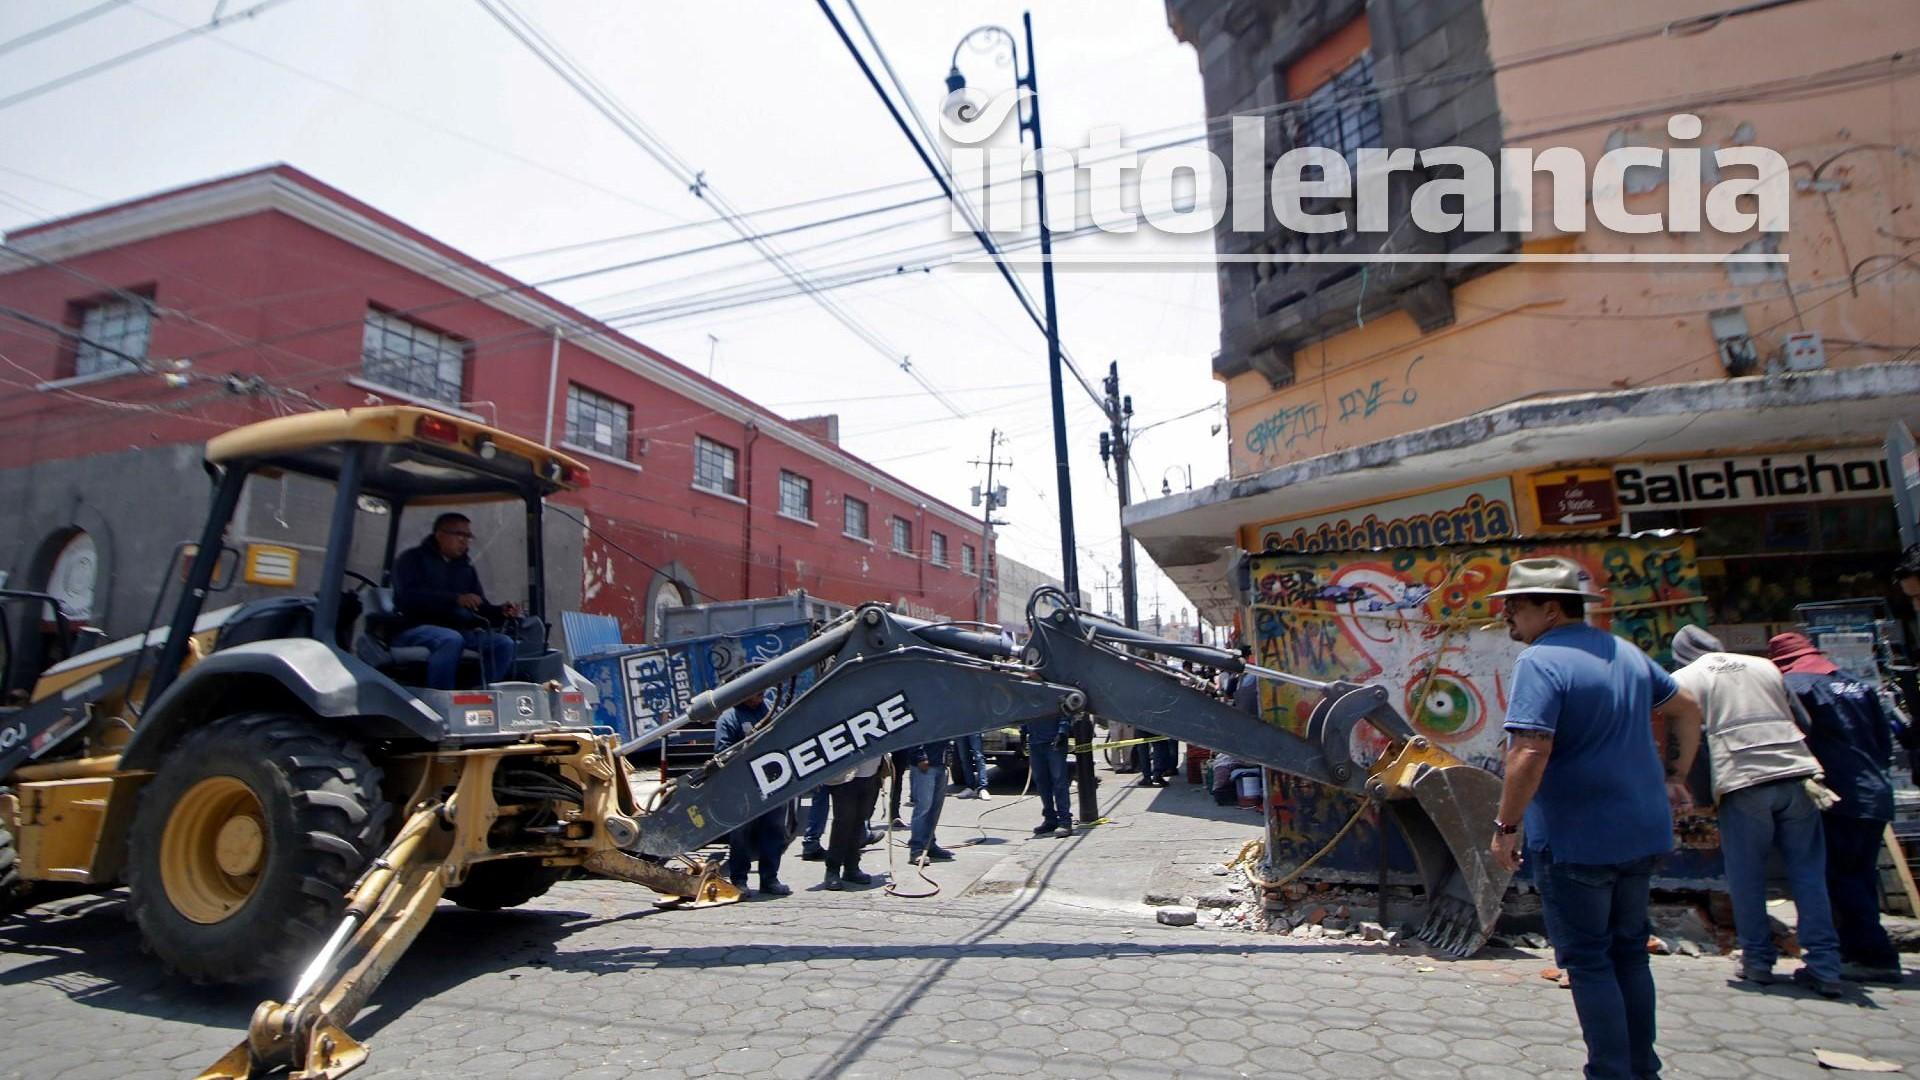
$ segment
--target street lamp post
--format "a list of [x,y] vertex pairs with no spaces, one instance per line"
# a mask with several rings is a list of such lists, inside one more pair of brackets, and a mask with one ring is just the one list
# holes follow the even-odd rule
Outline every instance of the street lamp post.
[[[1016,87],[1024,87],[1030,95],[1018,122],[1022,133],[1030,132],[1033,140],[1043,289],[1060,526],[1063,589],[1076,606],[1080,601],[1063,386],[1063,376],[1050,230],[1047,218],[1046,175],[1030,11],[1022,14],[1027,68],[1022,75],[1013,33],[995,25],[982,26],[966,34],[955,47],[946,83],[950,94],[965,88],[966,81],[958,66],[960,50],[972,41],[1002,38],[1013,55]],[[1076,754],[1075,767],[1079,814],[1084,823],[1099,819],[1094,763],[1090,747],[1094,733],[1092,721],[1083,717],[1073,727],[1076,745],[1087,748]]]
[[1063,386],[1063,364],[1060,343],[1054,274],[1051,258],[1051,232],[1047,219],[1046,178],[1030,12],[1023,15],[1026,53],[1025,73],[1020,73],[1019,54],[1013,34],[1002,26],[981,26],[966,34],[955,47],[946,83],[950,94],[968,85],[958,66],[960,51],[971,42],[1003,39],[1014,59],[1015,85],[1027,89],[1030,98],[1020,113],[1019,126],[1022,133],[1030,132],[1033,138],[1036,189],[1039,211],[1039,232],[1053,430],[1055,447],[1064,591],[1077,605],[1080,601]]

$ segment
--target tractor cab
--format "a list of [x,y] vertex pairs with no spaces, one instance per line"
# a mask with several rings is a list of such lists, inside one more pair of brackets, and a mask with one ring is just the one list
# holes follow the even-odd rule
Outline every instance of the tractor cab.
[[[581,782],[551,760],[555,753],[591,754],[592,688],[547,645],[542,519],[545,498],[588,483],[581,463],[511,434],[424,407],[370,407],[284,416],[217,435],[204,450],[213,496],[200,536],[178,547],[143,633],[90,649],[47,594],[7,596],[25,610],[0,637],[9,669],[39,673],[30,687],[0,684],[14,700],[0,703],[0,912],[31,901],[37,890],[128,885],[130,910],[149,948],[194,980],[239,981],[282,977],[311,956],[366,864],[392,841],[395,811],[460,785],[476,808],[491,785],[498,805],[542,808],[489,831],[471,846],[483,862],[445,880],[447,898],[477,906],[511,906],[541,893],[580,861],[546,865],[569,827],[557,820],[584,799]],[[397,632],[422,619],[395,602],[393,573],[408,509],[415,523],[454,508],[502,525],[488,560],[513,562],[506,539],[524,525],[524,594],[516,596],[511,657],[460,665],[450,682],[442,652],[437,686],[429,686],[420,650],[409,650]],[[315,491],[325,522],[311,592],[232,602],[219,598],[237,577],[263,578],[228,541],[244,496]],[[470,777],[462,763],[485,762]]]
[[[425,741],[498,739],[518,732],[584,724],[583,685],[548,643],[542,522],[545,497],[587,484],[589,470],[576,460],[503,431],[425,408],[394,406],[312,413],[266,421],[219,435],[207,444],[205,461],[215,480],[214,499],[146,691],[146,713],[160,708],[168,695],[189,692],[195,668],[215,660],[215,668],[255,666],[321,714],[356,712],[377,737],[397,737],[396,724]],[[393,576],[395,560],[420,537],[402,534],[407,509],[475,510],[503,504],[524,523],[525,589],[518,617],[485,627],[514,639],[513,659],[505,670],[486,671],[478,652],[464,648],[453,687],[427,688],[427,648],[396,641],[403,629],[420,621],[397,606]],[[202,613],[207,595],[218,590],[236,555],[223,541],[247,485],[290,475],[316,480],[333,488],[319,579],[313,594],[257,599],[224,612]],[[315,698],[335,696],[335,707],[315,709]],[[384,527],[377,536],[355,536],[376,522]],[[215,624],[210,644],[203,638],[209,623]],[[482,628],[475,615],[467,628]]]

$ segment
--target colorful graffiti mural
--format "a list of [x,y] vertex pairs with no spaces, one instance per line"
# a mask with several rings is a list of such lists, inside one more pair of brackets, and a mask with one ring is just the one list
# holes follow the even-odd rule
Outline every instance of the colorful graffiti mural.
[[[1386,685],[1413,727],[1467,762],[1501,772],[1508,679],[1522,645],[1509,639],[1489,594],[1501,588],[1512,560],[1550,554],[1574,558],[1610,607],[1592,614],[1592,621],[1665,661],[1667,642],[1681,624],[1705,621],[1706,612],[1690,538],[1604,540],[1401,549],[1327,554],[1269,553],[1252,558],[1252,636],[1258,664],[1314,677]],[[1356,798],[1315,784],[1270,776],[1269,860],[1279,873],[1317,852],[1359,806]],[[1377,872],[1379,836],[1365,822],[1320,863],[1334,877],[1358,875],[1370,881]],[[1318,696],[1268,683],[1262,687],[1262,710],[1266,720],[1300,733]],[[1370,730],[1356,734],[1355,759],[1371,762],[1385,742]],[[1397,843],[1389,851],[1395,879],[1412,884],[1413,863]]]

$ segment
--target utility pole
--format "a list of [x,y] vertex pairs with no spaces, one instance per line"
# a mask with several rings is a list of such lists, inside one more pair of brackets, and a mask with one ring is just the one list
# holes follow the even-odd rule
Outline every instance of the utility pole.
[[977,622],[994,622],[989,616],[988,608],[991,584],[988,568],[988,553],[992,527],[995,523],[992,518],[993,511],[1006,504],[1006,490],[1004,485],[995,488],[994,477],[996,468],[1001,465],[1011,466],[1012,462],[998,462],[996,449],[1004,441],[1001,433],[995,428],[990,435],[989,457],[983,462],[976,459],[969,463],[987,467],[986,488],[974,487],[972,494],[973,506],[984,506],[980,545],[976,568],[979,574],[979,584],[977,598]]
[[[1026,85],[1033,95],[1023,125],[1033,136],[1035,168],[1034,173],[1039,211],[1039,234],[1053,429],[1055,448],[1064,590],[1074,604],[1082,603],[1078,575],[1062,371],[1062,357],[1055,290],[1051,232],[1047,215],[1046,174],[1030,12],[1022,15],[1027,55]],[[1092,767],[1090,754],[1083,757],[1089,778]]]
[[1138,608],[1134,555],[1130,533],[1126,527],[1124,512],[1130,503],[1129,446],[1130,437],[1131,397],[1121,395],[1117,361],[1113,361],[1104,383],[1106,411],[1111,420],[1111,430],[1101,434],[1101,453],[1103,462],[1111,460],[1116,468],[1120,516],[1121,570],[1121,587],[1125,626],[1134,629],[1139,629]]

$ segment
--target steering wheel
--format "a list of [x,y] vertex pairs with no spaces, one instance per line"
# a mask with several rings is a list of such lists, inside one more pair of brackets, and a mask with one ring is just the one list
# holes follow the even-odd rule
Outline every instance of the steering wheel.
[[360,573],[350,570],[342,570],[343,576],[354,579],[361,583],[366,587],[376,589],[382,587],[373,579]]

